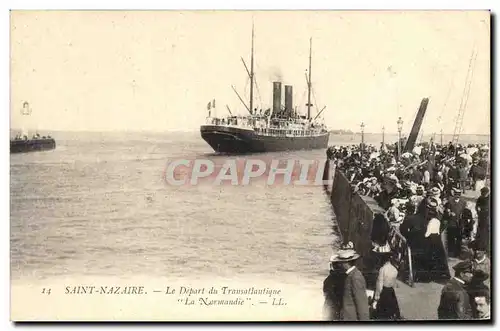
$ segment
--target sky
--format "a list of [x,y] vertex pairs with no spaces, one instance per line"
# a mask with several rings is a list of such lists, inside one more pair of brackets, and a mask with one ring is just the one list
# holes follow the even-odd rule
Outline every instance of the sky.
[[[306,112],[307,90],[305,73],[308,66],[309,38],[312,38],[312,52],[313,116],[325,106],[324,120],[330,129],[348,129],[359,132],[360,123],[364,121],[366,132],[380,132],[384,125],[386,132],[397,132],[397,120],[400,115],[404,121],[403,132],[409,132],[422,98],[429,97],[430,101],[422,129],[425,133],[438,132],[452,133],[464,91],[469,64],[473,50],[477,52],[462,132],[470,134],[488,134],[490,130],[490,14],[486,11],[435,11],[395,12],[373,11],[58,11],[11,11],[11,127],[49,131],[195,131],[206,121],[208,101],[216,99],[216,116],[227,116],[227,105],[235,115],[247,113],[231,86],[247,101],[249,94],[249,80],[241,59],[250,64],[252,21],[255,28],[255,74],[257,86],[255,97],[256,107],[266,109],[272,106],[272,81],[279,80],[294,87],[294,101],[300,112]],[[32,112],[29,117],[21,115],[23,101],[28,101]]]

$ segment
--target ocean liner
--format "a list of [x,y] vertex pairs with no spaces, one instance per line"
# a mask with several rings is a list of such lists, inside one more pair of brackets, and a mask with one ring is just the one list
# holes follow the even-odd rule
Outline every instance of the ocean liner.
[[309,62],[309,69],[306,77],[308,90],[307,115],[301,115],[293,105],[293,86],[285,85],[285,97],[284,108],[281,103],[282,91],[282,82],[273,82],[273,107],[263,111],[254,107],[254,30],[252,25],[251,60],[249,70],[243,61],[250,81],[250,94],[248,106],[243,100],[238,93],[234,90],[241,102],[248,112],[248,116],[234,116],[228,106],[229,115],[223,118],[212,117],[210,110],[215,104],[215,100],[207,105],[209,112],[206,123],[200,127],[201,136],[217,153],[232,154],[238,154],[300,150],[322,149],[327,147],[329,136],[328,128],[318,120],[325,107],[313,118],[311,114],[312,105],[311,100],[312,85],[311,81],[312,39],[310,39]]

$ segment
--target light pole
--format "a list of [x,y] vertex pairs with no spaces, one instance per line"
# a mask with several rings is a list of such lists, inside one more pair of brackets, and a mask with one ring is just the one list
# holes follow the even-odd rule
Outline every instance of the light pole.
[[360,125],[361,131],[361,142],[362,152],[364,152],[364,131],[365,125],[363,121]]
[[386,145],[385,144],[385,126],[383,126],[382,129],[382,146]]
[[398,160],[400,159],[401,155],[401,133],[403,124],[403,120],[399,117],[397,122],[398,128]]

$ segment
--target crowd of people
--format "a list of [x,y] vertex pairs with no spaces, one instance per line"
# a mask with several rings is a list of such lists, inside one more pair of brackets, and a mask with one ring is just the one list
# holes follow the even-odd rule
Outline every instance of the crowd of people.
[[[397,146],[381,145],[380,149],[372,145],[332,146],[327,151],[327,157],[349,180],[353,190],[361,195],[370,196],[386,211],[384,215],[377,214],[373,220],[372,243],[377,277],[373,294],[368,295],[365,277],[356,269],[354,261],[359,258],[351,242],[345,245],[330,259],[330,273],[324,283],[325,306],[326,318],[332,320],[365,320],[369,319],[394,320],[402,318],[394,289],[399,268],[394,249],[389,243],[390,228],[394,228],[404,237],[411,250],[414,282],[436,282],[444,284],[438,309],[438,319],[489,319],[490,292],[489,288],[490,262],[488,257],[490,253],[490,200],[487,182],[489,170],[489,146],[481,144],[462,145],[456,144],[439,145],[432,142],[403,153],[398,152]],[[479,198],[474,202],[469,202],[462,196],[467,190],[475,191]],[[460,260],[453,266],[455,275],[451,276],[448,264],[448,257]]]

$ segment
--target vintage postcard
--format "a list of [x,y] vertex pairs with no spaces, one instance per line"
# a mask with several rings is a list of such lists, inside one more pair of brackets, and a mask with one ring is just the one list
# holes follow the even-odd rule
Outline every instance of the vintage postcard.
[[490,177],[490,19],[490,11],[69,11],[13,10],[10,14],[10,213],[11,321],[345,321],[490,320]]

